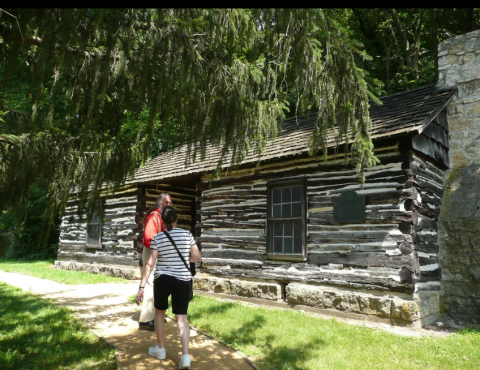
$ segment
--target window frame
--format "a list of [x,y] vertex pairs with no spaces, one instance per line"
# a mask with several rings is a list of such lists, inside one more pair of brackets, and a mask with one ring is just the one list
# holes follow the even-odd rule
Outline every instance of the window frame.
[[[267,258],[273,260],[296,261],[307,261],[307,248],[306,244],[307,236],[307,232],[306,185],[306,177],[301,178],[291,179],[281,179],[271,180],[267,182],[267,249]],[[277,253],[273,252],[273,228],[276,220],[289,221],[293,221],[298,220],[302,222],[302,253]],[[301,206],[302,208],[300,217],[292,217],[274,218],[272,214],[273,204],[273,190],[280,188],[293,187],[295,186],[301,186]]]
[[[96,214],[98,217],[98,222],[93,222],[87,219],[86,223],[85,236],[85,247],[91,249],[102,249],[103,224],[102,218],[103,214],[103,202],[98,202],[95,206],[92,215],[92,219]],[[96,244],[89,243],[89,226],[99,226],[99,231],[98,240]]]

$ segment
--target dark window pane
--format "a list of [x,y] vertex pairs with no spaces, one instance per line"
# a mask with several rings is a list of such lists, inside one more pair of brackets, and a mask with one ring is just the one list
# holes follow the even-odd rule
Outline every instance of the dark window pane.
[[273,235],[276,236],[283,236],[283,223],[281,222],[275,222],[273,225]]
[[302,253],[302,243],[303,245],[302,238],[303,230],[301,221],[296,221],[294,225],[294,253]]
[[87,228],[87,244],[90,245],[99,245],[100,243],[100,225],[88,225]]
[[302,235],[295,235],[294,240],[294,253],[302,254]]
[[282,246],[283,238],[281,237],[274,237],[274,241],[273,252],[276,253],[282,253]]
[[272,199],[272,203],[275,204],[281,203],[281,189],[273,189],[272,194],[273,194]]
[[287,204],[282,204],[282,216],[280,217],[291,217],[291,204],[289,203]]
[[288,237],[284,238],[284,253],[293,253],[293,238],[291,237]]
[[294,235],[302,235],[302,231],[303,229],[302,225],[302,221],[295,221],[294,224]]
[[273,208],[273,214],[272,216],[276,218],[277,217],[282,217],[281,206],[282,205],[274,205]]
[[291,188],[283,188],[282,191],[282,203],[287,203],[291,202]]
[[284,235],[287,236],[293,236],[293,222],[284,222]]
[[296,203],[292,203],[292,217],[301,217],[302,215],[302,204],[299,202],[294,202]]
[[292,202],[300,202],[301,200],[302,190],[301,186],[296,186],[292,188]]

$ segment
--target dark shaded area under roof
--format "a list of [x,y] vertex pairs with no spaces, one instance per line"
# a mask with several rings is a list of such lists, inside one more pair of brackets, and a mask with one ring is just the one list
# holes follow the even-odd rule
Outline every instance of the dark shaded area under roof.
[[[370,134],[373,140],[401,135],[421,133],[446,106],[456,92],[456,88],[440,89],[433,85],[426,86],[381,97],[382,105],[372,104],[369,109],[372,122],[372,128]],[[126,184],[172,179],[189,175],[199,174],[215,170],[221,154],[220,150],[214,145],[209,145],[206,149],[205,159],[201,160],[198,156],[194,163],[186,164],[191,155],[187,150],[187,145],[183,145],[169,152],[163,153],[154,158],[148,163],[136,171],[134,177],[127,180]],[[241,164],[255,163],[259,160],[264,161],[289,156],[302,154],[308,152],[308,142],[314,126],[314,118],[312,114],[309,118],[301,117],[297,119],[293,117],[285,120],[282,125],[282,129],[275,140],[269,142],[261,155],[250,153]],[[337,146],[333,132],[328,138],[328,147]],[[224,168],[229,167],[232,163],[224,160]]]

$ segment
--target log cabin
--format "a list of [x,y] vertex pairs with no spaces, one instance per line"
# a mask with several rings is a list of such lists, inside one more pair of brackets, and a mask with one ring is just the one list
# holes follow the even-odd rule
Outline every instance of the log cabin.
[[335,140],[330,136],[327,160],[321,155],[308,155],[308,143],[313,127],[313,117],[287,118],[275,140],[271,140],[262,155],[248,155],[239,166],[232,167],[227,160],[219,176],[212,178],[221,153],[215,146],[208,147],[204,159],[193,160],[185,145],[154,158],[114,192],[105,192],[90,222],[78,218],[77,203],[73,194],[62,220],[58,255],[55,264],[58,268],[81,270],[135,279],[140,277],[141,220],[145,211],[154,204],[159,193],[169,193],[179,216],[179,227],[191,230],[202,250],[203,260],[194,279],[195,291],[228,297],[263,301],[314,310],[340,316],[420,327],[434,322],[439,316],[441,270],[438,262],[437,223],[443,191],[443,176],[449,165],[449,131],[446,109],[457,88],[438,88],[435,84],[381,97],[382,105],[372,104],[370,108],[372,123],[371,135],[378,164],[364,171],[365,181],[361,184],[357,171],[346,163],[343,150],[335,150]]

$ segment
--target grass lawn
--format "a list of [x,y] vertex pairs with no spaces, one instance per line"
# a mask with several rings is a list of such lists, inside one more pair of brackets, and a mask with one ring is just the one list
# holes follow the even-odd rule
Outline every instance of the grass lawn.
[[2,271],[18,273],[54,281],[67,284],[87,284],[110,283],[124,283],[127,281],[122,278],[118,278],[100,274],[95,274],[78,271],[60,269],[54,268],[54,260],[39,261],[7,260],[3,259],[0,259],[0,270]]
[[282,370],[305,369],[314,370],[327,369],[332,370],[353,369],[357,370],[390,369],[443,369],[447,370],[472,369],[480,369],[480,330],[466,330],[443,337],[409,337],[396,335],[382,330],[353,325],[334,319],[323,319],[303,312],[243,305],[235,302],[228,302],[208,297],[195,296],[189,309],[189,319],[191,324],[200,330],[238,348],[262,370]]
[[[203,296],[195,295],[189,309],[190,324],[199,330],[239,349],[261,370],[348,370],[352,369],[359,370],[396,369],[405,370],[416,369],[420,370],[429,369],[453,370],[480,369],[480,329],[465,329],[445,337],[430,336],[420,337],[399,336],[382,330],[353,325],[334,319],[324,319],[304,312],[247,305]],[[4,270],[4,263],[0,263],[0,270]],[[170,309],[167,314],[173,317]],[[18,308],[16,312],[24,312]]]
[[55,307],[50,300],[40,299],[35,295],[0,282],[0,370],[44,370],[48,369],[71,370],[89,369],[108,370],[116,368],[115,349],[101,340],[94,334],[80,321],[74,318],[73,314],[68,308]]

